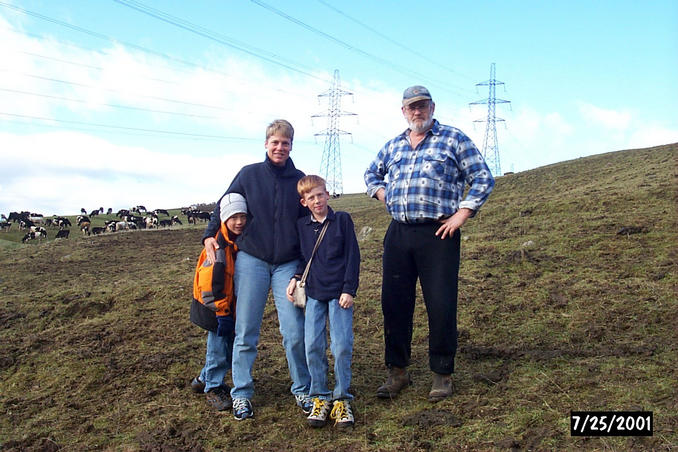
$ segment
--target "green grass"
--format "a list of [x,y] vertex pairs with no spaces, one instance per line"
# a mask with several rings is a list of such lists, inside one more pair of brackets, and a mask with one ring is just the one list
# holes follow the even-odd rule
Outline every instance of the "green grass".
[[[670,450],[678,448],[677,361],[678,288],[676,218],[678,144],[588,157],[499,178],[488,204],[463,228],[459,308],[460,332],[453,397],[434,405],[426,401],[429,385],[426,313],[420,298],[416,307],[411,372],[415,383],[394,402],[381,401],[373,394],[385,376],[380,298],[382,238],[389,222],[384,206],[362,194],[346,195],[331,201],[333,208],[351,212],[359,236],[362,257],[361,284],[356,301],[353,393],[357,424],[351,433],[308,429],[289,395],[289,378],[274,307],[267,304],[255,369],[255,420],[243,423],[209,411],[202,396],[191,394],[188,384],[204,362],[205,335],[187,320],[192,278],[204,225],[84,237],[74,231],[68,240],[36,242],[24,245],[0,232],[0,379],[0,448],[7,450],[266,450],[422,451],[435,450]],[[579,438],[569,436],[569,410],[653,410],[655,426],[653,437]],[[624,226],[639,230],[631,234],[617,234]]]

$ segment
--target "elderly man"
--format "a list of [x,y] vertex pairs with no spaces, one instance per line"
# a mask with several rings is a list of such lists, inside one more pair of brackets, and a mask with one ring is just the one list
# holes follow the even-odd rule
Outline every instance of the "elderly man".
[[[410,363],[416,283],[419,278],[428,315],[429,333],[429,366],[433,373],[429,400],[435,402],[452,395],[451,377],[457,345],[457,288],[460,257],[460,228],[486,201],[494,186],[494,179],[482,156],[469,137],[456,128],[441,124],[432,117],[436,107],[429,92],[424,86],[413,86],[403,91],[402,112],[409,126],[407,130],[386,143],[364,174],[368,194],[384,202],[392,219],[384,239],[382,295],[382,309],[384,318],[385,362],[388,369],[388,379],[376,390],[379,398],[392,398],[412,382],[407,367]],[[465,183],[471,186],[464,198]]]

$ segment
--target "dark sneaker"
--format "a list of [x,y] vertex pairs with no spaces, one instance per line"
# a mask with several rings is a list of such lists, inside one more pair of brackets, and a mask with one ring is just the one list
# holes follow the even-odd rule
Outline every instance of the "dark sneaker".
[[193,379],[190,384],[192,391],[196,393],[204,393],[205,385],[205,384],[202,380],[201,381],[199,376],[198,376],[194,378]]
[[310,413],[307,418],[308,424],[313,427],[322,427],[326,424],[328,415],[330,411],[330,403],[328,400],[317,398],[313,398],[313,404],[312,409]]
[[346,428],[354,426],[354,418],[349,400],[337,400],[334,401],[332,410],[330,414],[330,419],[335,419],[335,427],[340,428]]
[[453,392],[452,387],[451,379],[451,375],[446,375],[440,374],[433,372],[433,382],[431,390],[429,394],[428,398],[430,402],[437,402],[442,400],[452,395]]
[[380,398],[389,398],[391,399],[398,395],[401,390],[412,384],[412,382],[409,374],[405,368],[391,367],[389,370],[389,374],[386,382],[379,387],[376,394]]
[[232,400],[230,396],[229,388],[226,386],[219,386],[210,390],[205,394],[207,403],[214,409],[218,411],[223,411],[231,409],[233,404]]
[[297,406],[301,407],[304,414],[309,415],[313,407],[313,401],[308,395],[304,394],[296,394],[295,399]]
[[250,400],[243,398],[234,398],[233,401],[233,415],[236,420],[242,420],[254,417],[253,409]]

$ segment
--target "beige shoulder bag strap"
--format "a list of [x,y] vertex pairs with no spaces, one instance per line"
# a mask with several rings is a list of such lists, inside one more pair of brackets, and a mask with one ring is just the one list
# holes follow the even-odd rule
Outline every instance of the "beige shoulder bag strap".
[[330,222],[326,219],[322,229],[318,238],[316,242],[310,258],[305,268],[305,270],[300,281],[300,286],[303,287],[305,286],[305,282],[309,271],[312,260],[317,249],[325,234],[327,228]]

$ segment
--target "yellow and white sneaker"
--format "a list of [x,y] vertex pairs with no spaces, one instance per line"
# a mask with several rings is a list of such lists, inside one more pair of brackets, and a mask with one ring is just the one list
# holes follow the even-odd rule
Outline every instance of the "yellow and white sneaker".
[[336,400],[334,402],[332,410],[330,414],[330,419],[335,419],[335,427],[340,428],[346,428],[354,426],[354,418],[350,404],[349,400]]
[[311,411],[307,418],[308,424],[313,427],[323,427],[326,423],[328,415],[330,411],[330,403],[328,400],[322,399],[316,397],[312,399],[313,403]]

